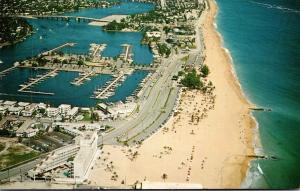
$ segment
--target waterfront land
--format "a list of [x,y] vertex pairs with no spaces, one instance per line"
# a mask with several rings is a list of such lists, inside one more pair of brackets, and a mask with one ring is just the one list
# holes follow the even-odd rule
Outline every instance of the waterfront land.
[[[249,110],[250,105],[245,98],[233,73],[230,57],[222,47],[221,39],[213,25],[215,16],[217,9],[215,2],[211,0],[209,10],[206,14],[205,22],[201,26],[203,30],[206,47],[206,58],[205,63],[210,67],[211,73],[208,79],[212,81],[215,86],[215,100],[211,101],[211,95],[204,94],[196,90],[183,92],[176,110],[178,111],[160,130],[148,139],[140,146],[134,147],[104,146],[102,158],[96,161],[96,165],[91,173],[90,180],[92,185],[112,185],[133,184],[137,181],[141,182],[145,180],[154,181],[181,182],[200,183],[205,188],[239,188],[247,171],[249,159],[247,156],[253,154],[252,141],[254,123]],[[198,114],[200,117],[200,122],[196,119]]]
[[[160,57],[153,72],[144,84],[136,99],[137,106],[131,114],[125,118],[118,118],[112,115],[104,120],[97,122],[94,130],[106,126],[113,127],[108,131],[98,132],[101,136],[98,144],[104,144],[100,157],[96,159],[95,164],[87,167],[91,171],[86,183],[96,187],[110,186],[127,187],[146,180],[185,183],[199,183],[205,188],[239,188],[248,167],[249,156],[253,155],[252,138],[254,123],[250,114],[251,105],[247,102],[233,73],[230,57],[222,47],[221,37],[217,33],[213,23],[217,10],[216,4],[211,0],[206,8],[199,19],[198,12],[194,12],[189,20],[188,25],[182,24],[182,30],[169,26],[165,29],[162,23],[156,25],[157,29],[148,33],[152,50],[156,52],[155,56]],[[54,57],[58,63],[65,61],[69,64],[72,60],[72,55],[62,55],[50,54],[48,50],[44,58],[49,57],[44,63],[53,61],[51,67],[55,68],[54,73],[58,70],[60,65],[55,64]],[[65,115],[64,109],[71,109],[70,105],[62,105],[58,108],[47,108],[46,111],[51,123],[56,120],[57,113]],[[81,134],[77,127],[69,127],[63,120],[62,124],[69,128],[53,125],[54,129],[68,129],[68,133]],[[74,56],[73,62],[81,66],[87,60]],[[162,32],[164,29],[178,31],[176,35]],[[167,38],[174,40],[172,45],[163,44]],[[36,58],[33,62],[43,64],[45,60]],[[194,27],[194,32],[190,33],[184,29]],[[100,46],[94,43],[93,47],[96,53]],[[93,109],[88,109],[88,113],[94,116]],[[34,164],[28,164],[26,168],[31,169]],[[209,72],[202,69],[209,66]],[[35,67],[31,62],[27,67]],[[205,47],[202,41],[202,32],[203,33]],[[203,67],[202,59],[205,54],[205,59]],[[32,79],[31,83],[35,82],[39,79]],[[200,7],[193,2],[193,7]],[[84,129],[91,125],[86,123]],[[65,119],[72,122],[73,118]],[[91,74],[85,72],[83,76]],[[180,77],[179,72],[184,72]],[[126,61],[128,56],[124,56]],[[173,39],[178,38],[177,42]]]

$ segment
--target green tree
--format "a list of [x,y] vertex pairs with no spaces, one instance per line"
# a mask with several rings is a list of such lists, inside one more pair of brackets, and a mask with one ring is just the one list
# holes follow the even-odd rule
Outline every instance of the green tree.
[[207,77],[210,71],[209,70],[208,66],[206,65],[205,65],[201,68],[201,72],[203,77]]
[[183,85],[189,88],[194,89],[199,89],[203,87],[203,84],[201,80],[199,74],[198,76],[195,69],[193,69],[192,72],[187,73],[182,81],[181,80],[182,85]]

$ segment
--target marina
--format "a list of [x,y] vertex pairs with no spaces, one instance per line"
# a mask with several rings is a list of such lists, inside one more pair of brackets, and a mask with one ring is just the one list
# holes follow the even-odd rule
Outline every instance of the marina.
[[[28,22],[37,30],[31,36],[16,46],[2,49],[0,53],[0,57],[3,62],[0,67],[1,81],[3,85],[0,89],[0,99],[14,99],[22,101],[42,102],[46,102],[55,106],[64,103],[80,106],[92,106],[97,103],[96,99],[90,97],[96,89],[105,89],[105,84],[121,71],[126,74],[132,71],[140,71],[156,70],[151,65],[153,56],[148,46],[140,44],[142,33],[130,33],[106,32],[100,29],[96,26],[89,25],[88,22],[76,22],[75,17],[79,17],[94,18],[97,11],[100,19],[114,14],[116,8],[114,8],[84,10],[65,16],[72,16],[67,23],[64,18],[36,19],[27,18]],[[138,85],[143,75],[142,72],[138,72],[137,77],[132,77],[126,84],[122,84],[128,75],[125,75],[123,80],[119,81],[106,92],[102,96],[109,98],[106,102],[112,102],[125,101],[126,97],[130,96]],[[127,4],[122,4],[118,9],[118,15],[126,15],[136,13],[141,13],[153,10],[154,6],[149,4],[132,3],[138,7],[128,9]],[[34,83],[31,78],[47,70],[51,71],[56,70],[59,74],[56,78],[47,77]],[[77,91],[76,99],[71,99],[75,96],[72,92]],[[78,64],[79,60],[83,60],[84,64]],[[21,63],[17,66],[12,66],[16,62]],[[35,64],[40,58],[43,62]],[[15,79],[13,76],[19,76]]]

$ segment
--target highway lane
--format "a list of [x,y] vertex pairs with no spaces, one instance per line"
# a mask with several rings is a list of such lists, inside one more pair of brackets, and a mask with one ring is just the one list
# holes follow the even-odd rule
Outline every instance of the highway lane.
[[38,159],[37,159],[33,161],[31,161],[25,164],[12,168],[8,170],[2,171],[0,173],[0,181],[7,179],[8,181],[8,177],[12,177],[22,174],[24,174],[35,167],[41,160],[40,158]]
[[[126,120],[112,121],[103,124],[105,124],[113,126],[116,129],[100,138],[101,143],[103,138],[103,144],[120,144],[115,137],[120,137],[120,140],[125,141],[129,138],[131,143],[135,140],[142,140],[148,137],[155,131],[160,128],[161,124],[165,122],[169,117],[171,112],[174,107],[177,97],[179,89],[172,80],[173,75],[176,75],[181,68],[182,62],[179,58],[183,56],[174,56],[172,54],[170,59],[165,59],[154,75],[153,73],[152,79],[156,79],[154,81],[150,80],[145,84],[147,88],[144,93],[144,95],[139,101],[140,109],[139,113]],[[154,84],[152,88],[150,85]]]

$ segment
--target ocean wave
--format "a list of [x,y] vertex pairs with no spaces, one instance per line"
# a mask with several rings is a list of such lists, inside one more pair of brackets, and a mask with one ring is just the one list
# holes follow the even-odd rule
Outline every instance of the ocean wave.
[[281,10],[286,12],[290,12],[300,14],[300,11],[298,10],[293,9],[277,5],[268,4],[264,3],[262,3],[254,1],[249,1],[252,3],[257,4],[261,6],[266,8],[273,9]]

